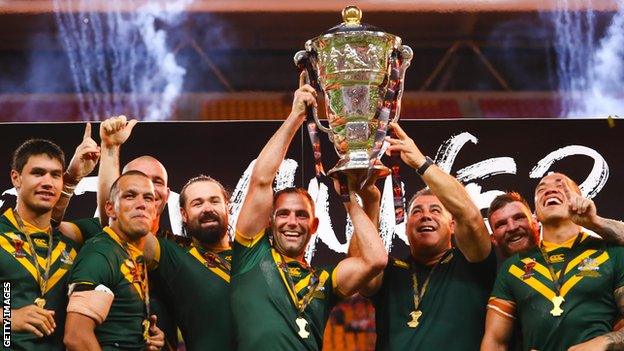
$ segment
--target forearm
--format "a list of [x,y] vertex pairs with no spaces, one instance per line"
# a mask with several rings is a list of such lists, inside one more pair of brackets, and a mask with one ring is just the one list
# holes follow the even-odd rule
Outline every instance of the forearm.
[[624,245],[624,223],[620,221],[605,218],[597,216],[597,218],[592,224],[587,226],[587,229],[591,230],[602,237],[606,241],[619,245]]
[[476,218],[481,218],[480,212],[461,183],[452,176],[445,172],[435,165],[431,165],[425,172],[422,177],[425,183],[438,198],[444,206],[453,216],[457,220],[470,220]]
[[86,332],[81,334],[80,337],[75,339],[71,341],[66,341],[65,345],[67,351],[100,351],[101,348],[94,333],[88,333]]
[[481,345],[480,350],[483,351],[507,351],[508,349],[507,345],[508,344],[499,342],[493,338],[490,337],[486,334],[483,339]]
[[301,124],[300,117],[291,113],[276,132],[267,143],[258,156],[252,173],[251,180],[255,185],[265,185],[271,186],[274,179],[285,156],[291,142]]
[[120,162],[119,160],[120,150],[119,146],[115,146],[109,147],[102,144],[102,148],[100,162],[100,166],[98,172],[98,187],[97,200],[98,208],[101,224],[104,226],[108,225],[108,218],[106,214],[105,207],[106,201],[108,200],[110,189],[113,183],[120,176]]
[[373,224],[369,217],[361,207],[353,202],[345,204],[354,228],[354,234],[351,241],[355,239],[357,248],[351,254],[355,257],[360,257],[370,268],[374,275],[380,273],[387,264],[388,256],[378,231],[377,226]]
[[79,183],[80,179],[76,179],[75,176],[71,175],[66,172],[63,176],[63,186],[60,198],[55,205],[52,211],[51,221],[54,226],[58,226],[62,222],[67,208],[76,186]]
[[607,350],[618,351],[623,351],[624,349],[624,330],[620,331],[617,331],[605,334],[599,338],[604,338],[608,346],[607,345]]

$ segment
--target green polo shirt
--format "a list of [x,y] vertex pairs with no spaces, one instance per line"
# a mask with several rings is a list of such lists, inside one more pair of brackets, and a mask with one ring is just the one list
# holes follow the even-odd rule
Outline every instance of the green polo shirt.
[[419,264],[410,258],[406,260],[390,259],[384,272],[383,281],[379,291],[372,298],[376,313],[377,337],[376,350],[395,350],[399,351],[418,350],[460,350],[464,351],[479,350],[484,330],[485,308],[496,274],[496,256],[493,248],[490,254],[483,262],[469,263],[459,249],[453,248],[444,260],[440,262],[431,275],[428,287],[421,301],[419,309],[422,313],[417,328],[410,328],[407,323],[411,319],[410,314],[414,309],[413,274],[417,274],[419,283],[422,284],[433,268]]

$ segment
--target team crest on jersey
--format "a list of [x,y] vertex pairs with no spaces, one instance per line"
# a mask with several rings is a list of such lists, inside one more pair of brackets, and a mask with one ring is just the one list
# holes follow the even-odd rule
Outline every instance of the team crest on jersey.
[[579,265],[578,267],[578,271],[577,275],[579,276],[592,277],[599,277],[602,275],[598,272],[599,270],[599,263],[593,258],[585,258]]
[[525,280],[526,280],[532,277],[534,274],[533,270],[535,266],[538,263],[533,259],[529,260],[531,261],[525,262],[524,269],[524,274],[522,275],[522,279]]
[[70,255],[67,251],[66,249],[63,249],[61,253],[61,255],[60,260],[62,264],[62,268],[68,268],[72,266],[73,264],[73,260]]
[[325,287],[323,286],[318,286],[315,290],[313,294],[313,298],[322,299],[326,298],[325,297]]
[[295,277],[300,277],[301,275],[301,271],[299,267],[289,267],[289,272],[290,276]]

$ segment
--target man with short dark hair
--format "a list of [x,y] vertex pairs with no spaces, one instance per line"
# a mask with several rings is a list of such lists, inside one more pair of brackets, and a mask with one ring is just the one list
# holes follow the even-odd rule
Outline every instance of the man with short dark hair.
[[[100,127],[101,151],[101,162],[98,172],[98,208],[102,227],[108,225],[108,218],[106,214],[105,207],[110,187],[113,181],[120,176],[120,150],[122,145],[126,143],[138,121],[134,119],[128,120],[124,115],[109,118],[101,123]],[[145,174],[151,179],[154,186],[156,206],[157,211],[152,223],[151,232],[158,237],[165,236],[172,237],[172,233],[160,227],[160,220],[168,201],[170,190],[168,186],[168,173],[162,163],[152,156],[144,155],[136,158],[127,163],[121,173],[133,170],[139,171]],[[165,304],[159,297],[164,294],[163,287],[158,284],[157,279],[152,279],[151,294],[151,308],[158,317],[159,323],[166,336],[169,349],[173,350],[177,348],[177,329],[173,320],[173,313],[171,304]]]
[[[11,180],[17,192],[17,204],[15,209],[8,209],[0,218],[0,280],[11,284],[11,350],[64,350],[62,339],[67,301],[66,286],[69,270],[84,237],[88,235],[80,224],[65,222],[75,229],[72,235],[66,235],[51,225],[52,210],[65,190],[63,179],[70,177],[74,179],[89,174],[97,162],[99,151],[90,137],[90,125],[87,124],[83,141],[78,148],[66,173],[64,152],[55,144],[50,141],[42,139],[31,139],[20,145],[14,152],[12,161]],[[70,168],[73,172],[79,169],[83,174],[68,174]]]
[[[484,308],[496,274],[496,259],[488,233],[478,209],[462,185],[454,178],[437,167],[430,158],[424,156],[413,141],[395,122],[390,125],[396,133],[396,138],[386,137],[390,145],[387,152],[399,152],[403,161],[416,170],[429,189],[418,191],[407,207],[406,235],[409,242],[410,255],[405,259],[390,259],[385,269],[362,289],[362,294],[371,298],[375,306],[377,331],[376,350],[478,350],[483,330]],[[451,236],[455,237],[457,247],[452,246]]]
[[[583,232],[582,226],[611,239],[621,239],[624,227],[623,223],[598,216],[594,202],[582,197],[578,186],[568,177],[559,173],[551,173],[540,180],[535,192],[536,215],[542,226],[543,237],[541,242],[528,251],[519,251],[504,262],[497,278],[488,307],[485,332],[481,350],[500,350],[507,349],[515,323],[519,325],[522,332],[522,349],[551,350],[614,350],[624,348],[624,331],[611,332],[614,321],[620,317],[624,308],[624,248],[608,244]],[[512,218],[501,222],[501,232],[511,225],[517,225]],[[519,215],[515,221],[526,222],[522,226],[535,227],[528,219]],[[517,202],[506,205],[522,206]],[[494,215],[493,223],[499,222]]]
[[321,350],[323,333],[331,309],[340,297],[349,296],[355,293],[371,278],[377,275],[383,268],[387,260],[386,252],[375,226],[357,202],[353,190],[349,194],[349,200],[345,205],[354,227],[354,236],[359,238],[360,254],[340,261],[337,266],[324,269],[312,267],[305,261],[304,254],[310,240],[317,230],[319,221],[315,215],[314,204],[306,190],[294,188],[284,189],[274,195],[272,185],[292,139],[305,119],[306,106],[316,105],[314,88],[301,84],[295,95],[291,113],[265,146],[257,158],[250,178],[249,189],[237,221],[232,268],[231,302],[238,350]]
[[234,350],[234,332],[231,320],[229,293],[230,284],[231,251],[228,233],[228,195],[223,186],[216,180],[208,176],[202,175],[191,179],[185,184],[180,193],[180,208],[184,228],[191,241],[190,245],[181,245],[168,238],[149,236],[146,253],[158,264],[151,277],[158,280],[160,285],[164,287],[162,297],[164,303],[172,306],[173,316],[181,331],[187,350]]
[[131,350],[159,350],[164,344],[164,335],[156,325],[156,318],[151,313],[149,306],[149,293],[146,263],[143,256],[146,235],[150,232],[156,210],[156,205],[153,184],[146,175],[138,171],[129,171],[118,178],[111,187],[106,207],[107,214],[110,219],[110,227],[105,227],[103,231],[85,244],[78,256],[70,274],[69,300],[64,342],[68,350],[110,350],[114,349]]

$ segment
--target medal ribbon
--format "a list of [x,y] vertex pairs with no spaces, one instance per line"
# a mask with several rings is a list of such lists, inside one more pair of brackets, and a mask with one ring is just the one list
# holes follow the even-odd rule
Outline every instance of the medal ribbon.
[[443,255],[436,263],[428,274],[420,289],[419,290],[419,285],[416,271],[412,268],[413,287],[414,307],[414,311],[418,311],[423,298],[425,294],[432,276],[437,267],[449,257],[452,253],[452,249],[448,249]]
[[[147,272],[147,265],[143,256],[138,256],[136,260],[132,254],[132,250],[129,243],[121,239],[109,226],[103,229],[112,239],[120,245],[132,263],[135,270],[139,270],[139,260],[142,266],[142,272],[138,282],[143,296],[142,297],[144,304],[145,317],[142,325],[144,329],[143,336],[146,341],[149,337],[149,330],[150,324],[149,319],[151,312],[148,275]],[[133,283],[134,285],[136,276],[133,271]]]
[[277,253],[273,248],[273,256],[276,260],[278,268],[283,273],[281,277],[285,278],[286,287],[291,295],[299,316],[302,315],[306,307],[310,304],[313,299],[313,295],[320,284],[320,279],[316,275],[316,271],[310,266],[310,278],[307,287],[308,291],[302,299],[300,300],[297,293],[294,282],[289,271],[289,267],[281,253]]
[[44,272],[43,277],[40,270],[40,267],[37,256],[38,257],[34,243],[30,235],[26,231],[24,222],[16,211],[13,213],[19,228],[18,227],[19,231],[23,233],[26,237],[29,245],[31,249],[31,256],[32,260],[37,272],[37,280],[40,290],[41,294],[41,298],[43,298],[47,286],[49,275],[50,270],[52,263],[52,255],[53,239],[51,227],[48,227],[46,232],[48,235],[48,250],[46,258],[46,266],[42,268]]
[[[572,253],[568,254],[567,253],[558,277],[557,276],[553,266],[550,261],[547,253],[543,245],[543,240],[539,246],[539,250],[545,262],[550,274],[553,281],[555,296],[560,296],[561,287],[563,286],[566,268],[572,259]],[[583,236],[581,231],[577,236],[570,250],[571,251],[579,244]]]
[[217,253],[210,250],[204,249],[202,247],[203,253],[200,252],[199,248],[194,245],[189,252],[196,259],[210,270],[229,283],[230,281],[231,264]]

